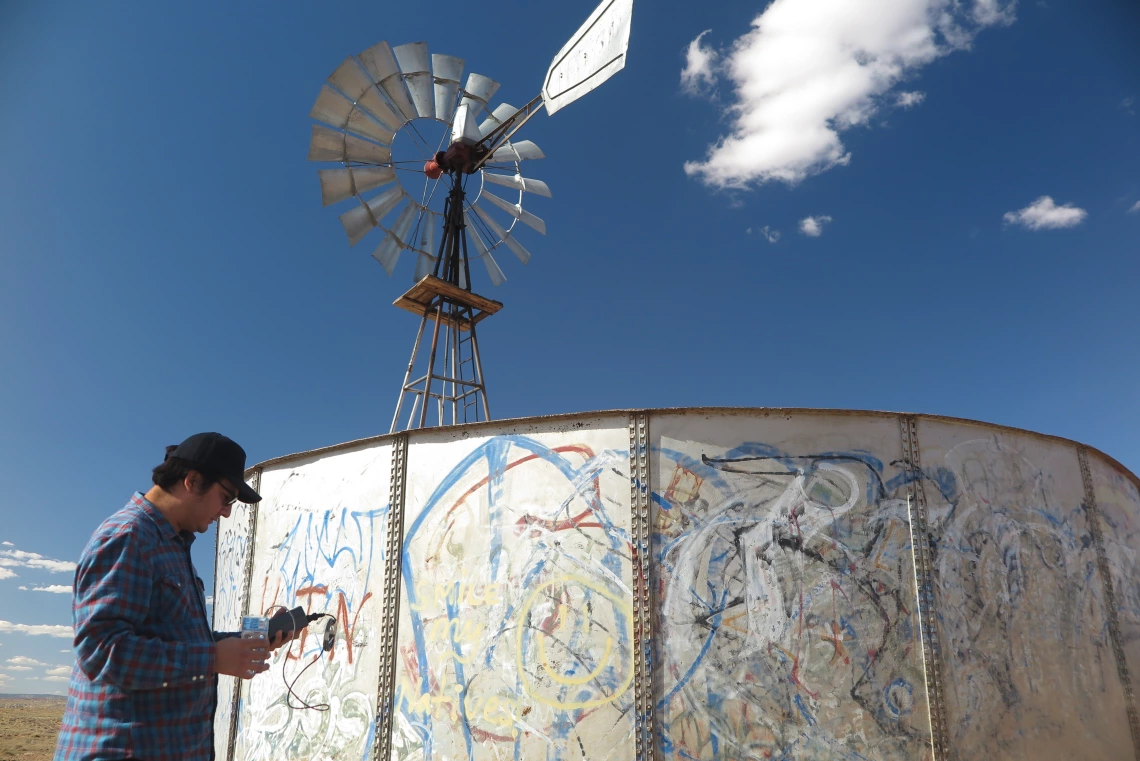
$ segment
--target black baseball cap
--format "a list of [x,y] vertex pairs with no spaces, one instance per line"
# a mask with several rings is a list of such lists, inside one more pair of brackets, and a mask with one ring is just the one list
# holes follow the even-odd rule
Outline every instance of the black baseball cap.
[[168,452],[166,459],[173,457],[182,459],[193,465],[198,466],[212,475],[224,477],[238,488],[238,497],[242,503],[251,504],[258,502],[263,498],[246,483],[244,477],[246,453],[236,442],[221,434],[214,432],[194,434]]

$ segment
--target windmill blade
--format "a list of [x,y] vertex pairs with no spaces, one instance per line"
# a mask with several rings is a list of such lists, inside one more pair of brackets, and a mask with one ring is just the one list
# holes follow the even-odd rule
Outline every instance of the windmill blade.
[[391,159],[391,153],[389,148],[354,136],[338,130],[313,124],[308,161],[330,161],[355,162],[369,164],[388,164]]
[[480,141],[488,134],[500,125],[509,117],[518,111],[518,109],[506,103],[501,103],[493,111],[490,117],[482,122],[479,126]]
[[550,115],[594,89],[624,67],[628,45],[632,13],[633,0],[603,0],[586,21],[562,48],[552,61],[547,73],[542,90],[545,108]]
[[400,74],[400,69],[391,49],[386,41],[381,41],[356,56],[371,78],[372,82],[378,83],[395,74]]
[[373,80],[384,92],[404,117],[404,121],[417,118],[417,112],[404,86],[403,75],[390,47],[386,41],[381,41],[357,56]]
[[439,224],[437,219],[443,216],[434,212],[428,211],[421,217],[420,238],[417,254],[414,278],[416,282],[433,272],[435,266],[437,245],[436,240],[436,233]]
[[546,230],[544,221],[536,216],[522,209],[521,205],[517,204],[512,204],[507,201],[484,190],[481,194],[480,200],[485,199],[489,202],[527,225],[541,234],[546,235]]
[[395,180],[395,170],[391,167],[354,167],[318,171],[322,193],[322,205],[327,206],[347,199],[362,192],[376,188]]
[[400,254],[404,248],[409,247],[407,241],[417,215],[422,210],[417,204],[409,203],[403,210],[394,225],[373,253],[373,257],[383,266],[388,275],[392,275]]
[[429,54],[426,42],[418,42],[399,46],[393,49],[393,53],[404,76],[404,80],[419,117],[435,118],[433,83]]
[[530,259],[531,254],[497,223],[490,214],[476,204],[471,207],[476,213],[479,218],[484,221],[487,225],[503,242],[516,256],[524,265],[528,263]]
[[372,83],[367,76],[366,72],[362,71],[356,60],[350,56],[329,76],[328,81],[349,98],[353,102],[357,101],[366,90],[370,89]]
[[463,98],[478,101],[480,109],[487,107],[487,103],[499,88],[499,83],[489,77],[473,73],[467,75],[467,83],[463,90]]
[[364,111],[343,95],[327,85],[322,88],[309,117],[326,123],[370,138],[386,145],[390,145],[395,132],[365,115]]
[[394,132],[402,126],[405,122],[404,118],[393,109],[384,99],[375,87],[369,87],[360,97],[357,102],[357,106],[361,108],[387,128]]
[[354,246],[375,226],[407,196],[399,185],[365,202],[342,214],[339,218],[349,239],[350,246]]
[[506,278],[501,269],[495,260],[478,230],[472,223],[470,216],[465,209],[464,213],[466,225],[470,235],[468,236],[472,241],[478,253],[478,257],[483,261],[493,285],[497,287],[505,282]]
[[485,181],[498,185],[508,187],[546,197],[552,197],[548,186],[542,181],[522,177],[521,174],[507,175],[495,174],[485,170],[483,177]]
[[450,125],[455,109],[457,97],[464,64],[464,60],[456,57],[439,54],[431,54],[434,84],[435,112],[437,117]]
[[519,162],[526,160],[535,160],[545,158],[545,154],[540,150],[536,144],[528,140],[524,140],[517,143],[508,143],[497,149],[490,159],[494,162],[508,161]]

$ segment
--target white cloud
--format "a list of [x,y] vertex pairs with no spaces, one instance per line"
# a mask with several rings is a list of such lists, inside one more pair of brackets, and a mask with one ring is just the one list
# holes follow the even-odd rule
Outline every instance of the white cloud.
[[1015,19],[1015,2],[1002,3],[998,0],[975,0],[971,13],[973,20],[981,27],[999,24],[1006,25],[1012,24]]
[[42,681],[59,682],[64,682],[69,681],[69,676],[46,676],[41,678]]
[[1140,201],[1137,201],[1128,211],[1128,213],[1136,213],[1140,212]]
[[3,546],[14,546],[14,544],[8,541],[2,541],[4,542],[0,542]]
[[1015,212],[1007,212],[1002,219],[1009,224],[1019,224],[1031,230],[1056,229],[1072,227],[1081,223],[1087,216],[1087,212],[1070,204],[1056,206],[1051,196],[1042,196],[1028,206]]
[[55,572],[73,572],[76,567],[76,563],[48,558],[39,554],[17,550],[0,550],[0,566],[9,567],[22,567],[35,568]]
[[820,215],[816,216],[809,216],[800,221],[799,228],[800,232],[810,237],[819,237],[822,233],[823,225],[832,222],[832,217],[825,215]]
[[72,626],[54,625],[29,625],[12,623],[4,620],[0,620],[0,634],[15,633],[21,633],[31,635],[43,635],[71,639],[75,636]]
[[904,91],[897,94],[896,101],[897,106],[908,109],[913,107],[923,102],[926,96],[925,92],[917,91]]
[[691,41],[686,52],[686,64],[681,74],[681,86],[685,92],[695,95],[704,93],[715,85],[716,77],[714,71],[718,56],[714,49],[702,45],[702,39],[712,30],[706,30]]
[[7,671],[31,671],[33,668],[26,666],[4,666],[3,669]]
[[761,234],[769,243],[776,243],[779,239],[781,234],[779,230],[772,230],[769,226],[765,226],[759,230]]
[[[55,593],[60,594],[70,594],[73,588],[69,585],[50,585],[45,587],[33,587],[30,591]],[[27,588],[23,587],[21,588],[25,589]]]
[[16,656],[6,660],[6,663],[12,664],[18,666],[47,666],[48,664],[39,661],[25,656]]
[[[850,161],[851,156],[839,137],[842,131],[868,122],[895,87],[935,59],[969,47],[975,35],[984,27],[1012,22],[1015,0],[774,0],[752,22],[752,30],[735,41],[711,75],[722,71],[734,86],[735,102],[726,110],[732,121],[730,132],[711,146],[705,160],[685,162],[685,172],[716,188],[742,188],[775,180],[793,183]],[[688,60],[686,70],[696,72],[705,70]],[[699,36],[689,47],[701,51]]]
[[0,567],[0,580],[12,578],[17,577],[17,574],[9,569],[8,568]]
[[208,605],[212,605],[214,601],[214,600],[212,595],[207,595],[205,598],[205,604]]
[[58,666],[47,670],[46,674],[50,676],[61,676],[66,677],[70,675],[71,671],[71,667],[67,666]]

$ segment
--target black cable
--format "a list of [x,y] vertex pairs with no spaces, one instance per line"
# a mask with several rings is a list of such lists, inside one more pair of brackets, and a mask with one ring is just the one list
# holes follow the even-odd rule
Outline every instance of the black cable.
[[319,660],[324,653],[322,651],[315,656],[296,676],[291,683],[286,681],[283,664],[282,675],[283,682],[287,688],[290,695],[299,701],[302,705],[293,705],[287,695],[287,704],[290,709],[309,709],[321,711],[328,711],[330,707],[328,703],[320,703],[316,705],[310,705],[298,696],[293,690],[293,686],[303,673],[311,666]]
[[[319,660],[325,653],[330,651],[335,641],[336,625],[336,617],[326,613],[313,613],[306,616],[308,624],[323,618],[328,618],[329,622],[326,627],[322,640],[320,652],[307,664],[298,673],[291,682],[287,681],[285,675],[285,664],[288,660],[287,656],[282,663],[282,679],[288,691],[287,702],[288,707],[292,709],[308,709],[322,711],[328,711],[330,707],[328,703],[321,703],[314,705],[309,704],[293,691],[293,687],[307,669]],[[293,705],[289,697],[295,698],[302,705]]]

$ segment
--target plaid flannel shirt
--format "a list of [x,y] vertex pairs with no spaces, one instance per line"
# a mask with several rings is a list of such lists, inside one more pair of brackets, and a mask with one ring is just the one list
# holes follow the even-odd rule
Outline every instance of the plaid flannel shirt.
[[213,633],[206,616],[204,590],[190,559],[191,532],[178,532],[141,493],[136,493],[123,509],[106,520],[92,536],[83,553],[75,574],[73,611],[76,662],[71,675],[68,699],[54,761],[99,761],[128,758],[189,761],[208,760],[214,757],[213,723],[217,694],[214,667],[214,641],[224,636]]

